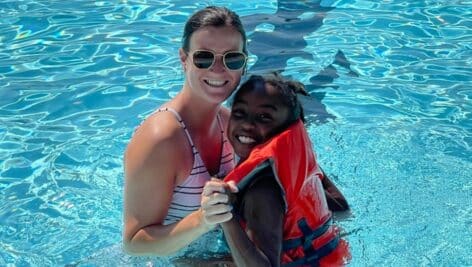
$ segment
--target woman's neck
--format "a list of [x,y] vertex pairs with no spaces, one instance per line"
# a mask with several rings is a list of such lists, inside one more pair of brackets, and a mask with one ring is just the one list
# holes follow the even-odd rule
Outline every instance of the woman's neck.
[[221,108],[221,104],[210,103],[204,99],[197,96],[193,95],[187,90],[183,90],[172,100],[173,104],[180,114],[184,119],[186,124],[191,128],[196,129],[208,129],[212,127],[215,123],[216,117]]

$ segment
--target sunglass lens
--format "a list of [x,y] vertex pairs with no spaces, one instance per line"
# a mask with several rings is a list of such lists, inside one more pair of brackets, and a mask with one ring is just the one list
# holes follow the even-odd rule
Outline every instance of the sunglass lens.
[[193,55],[193,61],[194,63],[197,68],[206,69],[210,67],[213,63],[214,59],[214,54],[208,51],[196,51]]
[[225,55],[224,60],[226,65],[228,69],[233,70],[237,70],[241,69],[244,65],[246,60],[246,58],[244,54],[239,52],[230,52],[226,54]]

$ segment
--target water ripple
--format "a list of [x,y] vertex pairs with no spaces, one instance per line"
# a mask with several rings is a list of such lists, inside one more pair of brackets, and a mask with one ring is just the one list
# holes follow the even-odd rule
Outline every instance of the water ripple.
[[[337,8],[327,11],[319,29],[305,34],[305,22],[320,14],[308,8],[293,18],[274,16],[266,20],[277,8],[276,1],[238,1],[209,1],[235,8],[246,20],[257,14],[263,22],[248,31],[250,40],[257,33],[272,37],[275,42],[258,44],[263,51],[250,55],[250,67],[265,60],[271,69],[274,56],[288,59],[283,72],[308,83],[311,77],[331,65],[336,71],[337,78],[315,92],[320,94],[327,111],[337,119],[315,127],[313,135],[323,166],[337,176],[336,180],[353,204],[357,218],[342,223],[353,231],[349,237],[353,245],[354,265],[364,266],[389,265],[466,265],[471,262],[468,252],[454,244],[449,237],[462,232],[470,217],[471,209],[462,207],[472,188],[469,181],[472,144],[472,69],[472,43],[470,1],[334,1]],[[192,12],[208,3],[192,3],[183,0],[171,1],[130,0],[124,1],[22,1],[4,0],[0,5],[0,219],[0,265],[60,265],[79,262],[93,253],[120,241],[123,176],[122,169],[123,152],[135,127],[158,106],[177,94],[182,85],[183,77],[177,51],[181,44],[182,25]],[[351,65],[351,71],[332,62],[338,51],[342,51]],[[291,31],[281,32],[281,25],[291,27]],[[442,202],[425,201],[433,195]],[[451,259],[444,250],[460,256]],[[121,259],[104,258],[114,264]],[[407,253],[403,248],[415,243]],[[417,242],[417,232],[424,236]]]

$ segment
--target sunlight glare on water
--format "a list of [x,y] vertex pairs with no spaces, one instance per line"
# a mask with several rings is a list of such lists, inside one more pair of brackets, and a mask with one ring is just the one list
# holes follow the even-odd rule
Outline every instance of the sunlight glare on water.
[[[277,70],[303,82],[315,100],[306,109],[309,116],[308,128],[321,165],[347,197],[353,215],[338,222],[346,232],[353,256],[350,266],[472,266],[470,251],[472,244],[472,88],[471,1],[321,1],[321,5],[316,1],[206,1],[198,4],[187,1],[23,1],[3,0],[0,8],[0,266],[34,266],[67,265],[118,266],[140,265],[169,266],[173,264],[169,258],[127,256],[121,250],[123,167],[123,152],[136,126],[155,109],[179,91],[184,78],[178,56],[183,25],[190,14],[208,4],[226,5],[240,14],[248,35],[250,58],[249,74]],[[223,246],[218,233],[208,235],[181,254],[204,258],[219,254]]]

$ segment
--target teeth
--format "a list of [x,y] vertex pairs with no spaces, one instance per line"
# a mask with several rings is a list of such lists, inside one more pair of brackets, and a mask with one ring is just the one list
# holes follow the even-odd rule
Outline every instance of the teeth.
[[245,136],[238,136],[238,139],[241,143],[246,144],[251,144],[256,142],[253,138]]
[[207,80],[207,83],[212,86],[221,86],[225,84],[225,81],[215,80]]

